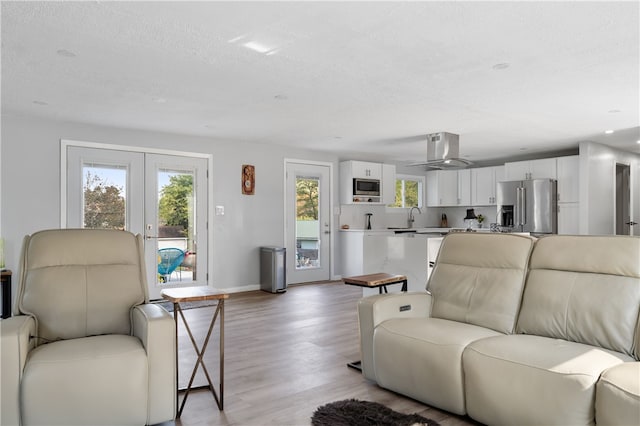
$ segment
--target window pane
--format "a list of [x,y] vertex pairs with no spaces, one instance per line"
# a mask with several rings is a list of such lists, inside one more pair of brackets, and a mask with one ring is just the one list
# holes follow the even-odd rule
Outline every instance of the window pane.
[[417,207],[421,207],[422,189],[422,181],[418,179],[402,178],[396,179],[396,192],[395,203],[388,206],[391,207],[404,208]]
[[124,230],[126,222],[126,192],[127,170],[123,167],[91,164],[83,166],[83,228],[102,229],[115,229]]
[[405,180],[404,197],[404,207],[418,207],[418,203],[419,195],[418,186],[419,186],[417,181]]
[[196,264],[195,227],[196,220],[194,206],[195,205],[194,176],[192,172],[179,171],[162,169],[158,171],[158,281],[164,283],[175,281],[190,281],[195,279]]
[[320,227],[318,214],[319,198],[319,179],[314,177],[296,177],[296,269],[318,268],[321,264],[319,245]]

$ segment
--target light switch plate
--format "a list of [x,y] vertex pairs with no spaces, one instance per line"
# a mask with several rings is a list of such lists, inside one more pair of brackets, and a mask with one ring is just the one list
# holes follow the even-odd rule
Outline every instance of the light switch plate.
[[215,206],[215,215],[217,216],[221,216],[225,214],[225,211],[224,206]]

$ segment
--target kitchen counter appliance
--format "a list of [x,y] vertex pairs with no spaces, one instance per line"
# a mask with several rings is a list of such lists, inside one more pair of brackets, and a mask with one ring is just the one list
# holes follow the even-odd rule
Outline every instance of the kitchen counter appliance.
[[498,182],[497,187],[497,217],[498,225],[509,228],[514,232],[528,232],[536,234],[557,234],[557,181],[553,179],[534,179],[530,180]]

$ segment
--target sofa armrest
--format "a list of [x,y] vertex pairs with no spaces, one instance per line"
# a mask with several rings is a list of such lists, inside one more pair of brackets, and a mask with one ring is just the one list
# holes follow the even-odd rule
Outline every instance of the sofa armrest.
[[147,424],[155,424],[175,419],[177,385],[176,380],[176,330],[174,320],[170,314],[159,305],[151,304],[145,304],[134,307],[132,311],[133,335],[141,340],[147,353],[148,363],[149,395]]
[[0,393],[0,425],[21,425],[19,396],[20,394],[20,383],[28,352],[35,347],[35,339],[30,338],[35,335],[35,318],[23,315],[4,319],[0,321],[0,380],[1,384]]
[[385,321],[392,318],[426,318],[430,316],[431,310],[431,294],[424,292],[416,292],[412,293],[397,293],[376,295],[360,299],[358,303],[358,312],[359,322],[361,359],[362,371],[365,377],[372,380],[376,380],[373,365],[373,337],[376,326]]

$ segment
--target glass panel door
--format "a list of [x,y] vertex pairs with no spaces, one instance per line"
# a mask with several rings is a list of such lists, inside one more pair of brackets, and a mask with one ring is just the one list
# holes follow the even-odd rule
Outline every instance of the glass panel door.
[[330,218],[330,167],[322,165],[287,162],[286,167],[286,247],[287,283],[296,283],[327,280],[330,278],[330,239],[331,235]]
[[319,195],[320,181],[318,177],[296,176],[296,218],[295,222],[296,254],[296,269],[302,269],[319,268],[324,261],[320,252],[320,234],[321,232],[319,218]]
[[156,154],[74,146],[68,146],[67,151],[67,205],[66,221],[63,226],[78,228],[121,229],[145,236],[145,259],[150,299],[159,299],[162,288],[182,286],[207,285],[207,241],[208,196],[207,191],[207,169],[208,163],[206,158]]
[[66,189],[67,195],[66,226],[74,228],[95,228],[127,230],[136,234],[143,233],[144,192],[142,183],[144,176],[144,153],[69,146],[67,150],[67,176]]
[[206,159],[154,154],[146,154],[146,193],[145,252],[147,264],[157,265],[156,271],[149,277],[150,297],[158,296],[162,288],[206,284],[207,248],[207,202]]

